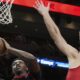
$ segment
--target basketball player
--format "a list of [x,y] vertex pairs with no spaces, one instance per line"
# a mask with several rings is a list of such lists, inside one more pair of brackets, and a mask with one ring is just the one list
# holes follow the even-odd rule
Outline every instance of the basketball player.
[[79,55],[80,52],[76,49],[67,43],[66,41],[61,34],[59,29],[57,25],[55,24],[54,20],[51,19],[53,18],[51,18],[49,13],[50,3],[46,6],[43,4],[42,0],[37,0],[34,6],[34,7],[42,16],[46,25],[46,27],[48,30],[51,37],[56,45],[59,49],[61,51],[66,55],[69,61],[69,69],[67,75],[66,80],[80,80],[80,53]]
[[[10,56],[15,55],[17,59],[12,59],[15,61],[12,61],[12,69],[14,77],[13,80],[40,80],[41,78],[41,73],[39,64],[37,62],[36,57],[32,55],[32,54],[25,51],[20,50],[12,47],[8,44],[6,40],[2,38],[0,38],[0,58],[4,57],[2,58],[5,59],[5,63],[3,63],[4,65],[3,66],[1,64],[0,67],[1,65],[2,67],[1,71],[3,69],[5,70],[1,72],[8,73],[4,71],[8,71],[4,69],[8,68],[6,69],[11,68],[6,66],[10,66],[7,64],[10,62],[10,58],[9,60]],[[1,75],[3,75],[2,79],[9,80],[11,80],[9,77],[11,74],[7,74],[9,75],[7,76],[8,78],[4,78],[7,77],[3,74]],[[6,58],[8,57],[8,61]],[[7,56],[9,55],[9,57]]]

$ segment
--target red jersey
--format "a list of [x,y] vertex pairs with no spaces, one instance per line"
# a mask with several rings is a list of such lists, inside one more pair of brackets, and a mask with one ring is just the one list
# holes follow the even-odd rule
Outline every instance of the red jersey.
[[68,70],[68,74],[67,75],[66,80],[80,80],[80,65],[79,67],[71,69]]

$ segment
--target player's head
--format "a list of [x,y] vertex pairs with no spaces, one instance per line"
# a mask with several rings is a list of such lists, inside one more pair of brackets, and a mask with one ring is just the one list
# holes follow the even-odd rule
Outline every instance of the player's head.
[[28,69],[28,68],[26,64],[23,60],[19,59],[17,59],[13,61],[12,66],[12,70],[15,75],[17,74],[18,75],[23,73],[29,70]]

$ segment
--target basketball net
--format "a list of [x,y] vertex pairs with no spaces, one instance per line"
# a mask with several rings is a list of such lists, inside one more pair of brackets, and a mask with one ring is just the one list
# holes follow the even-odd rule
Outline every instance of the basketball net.
[[12,23],[13,19],[12,20],[11,10],[12,4],[14,0],[0,0],[0,24],[7,24]]

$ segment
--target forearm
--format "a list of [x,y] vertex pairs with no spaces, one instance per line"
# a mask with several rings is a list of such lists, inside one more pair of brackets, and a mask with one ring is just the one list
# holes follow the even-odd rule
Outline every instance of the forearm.
[[34,60],[35,58],[32,54],[25,51],[21,50],[11,47],[9,47],[8,50],[9,53],[14,55],[18,57],[25,58],[25,59]]
[[35,79],[36,80],[42,80],[42,75],[39,63],[35,60],[36,61],[33,61],[31,65],[32,65],[32,74]]
[[58,27],[55,23],[50,16],[51,15],[47,12],[44,16],[43,14],[43,18],[46,25],[47,29],[49,32],[49,33],[53,40],[55,40],[58,35],[60,35],[60,32]]

